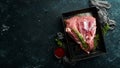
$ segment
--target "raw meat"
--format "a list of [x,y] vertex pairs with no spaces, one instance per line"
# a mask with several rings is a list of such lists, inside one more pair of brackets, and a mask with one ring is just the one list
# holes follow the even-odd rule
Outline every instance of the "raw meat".
[[[79,44],[80,45],[80,49],[81,48],[86,52],[89,54],[91,50],[92,51],[94,48],[94,39],[96,32],[96,19],[94,17],[90,16],[80,16],[82,17],[78,16],[75,16],[70,18],[66,20],[65,21],[66,27],[66,31],[70,36],[71,37],[75,40],[75,42]],[[87,47],[87,48],[84,47],[85,43]]]

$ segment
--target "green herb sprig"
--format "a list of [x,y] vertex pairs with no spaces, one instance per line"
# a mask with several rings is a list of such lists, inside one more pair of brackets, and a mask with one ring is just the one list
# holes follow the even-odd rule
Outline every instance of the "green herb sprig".
[[108,32],[109,28],[110,28],[108,23],[107,23],[103,26],[102,31],[102,32],[104,35]]
[[74,32],[78,37],[81,42],[83,47],[86,49],[88,48],[88,46],[84,40],[82,36],[77,30],[73,29],[72,29]]

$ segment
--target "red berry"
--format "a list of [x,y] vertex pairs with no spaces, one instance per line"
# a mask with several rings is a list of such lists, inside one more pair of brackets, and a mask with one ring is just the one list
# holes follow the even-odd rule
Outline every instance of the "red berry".
[[59,47],[55,49],[54,54],[58,59],[62,58],[65,54],[65,52],[63,48],[61,47]]

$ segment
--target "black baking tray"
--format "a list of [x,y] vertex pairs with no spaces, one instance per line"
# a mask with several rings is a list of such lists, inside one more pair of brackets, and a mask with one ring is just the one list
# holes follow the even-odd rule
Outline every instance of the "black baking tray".
[[[106,50],[103,36],[101,28],[100,20],[97,11],[98,13],[98,9],[95,7],[91,7],[89,8],[83,9],[74,11],[68,12],[62,14],[62,18],[64,29],[66,44],[66,53],[67,57],[71,60],[69,61],[77,61],[86,59],[94,57],[99,56],[106,53]],[[78,44],[65,32],[65,28],[66,26],[64,20],[68,19],[69,18],[78,14],[84,13],[88,13],[88,12],[92,14],[92,16],[96,18],[96,26],[97,24],[96,34],[100,35],[99,36],[99,40],[97,41],[98,43],[97,48],[89,54],[87,54],[82,50],[80,48]]]

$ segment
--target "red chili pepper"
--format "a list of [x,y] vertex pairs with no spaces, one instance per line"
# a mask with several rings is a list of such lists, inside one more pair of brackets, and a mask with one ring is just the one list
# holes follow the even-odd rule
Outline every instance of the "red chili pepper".
[[65,54],[65,52],[63,48],[61,47],[59,47],[55,49],[54,54],[58,59],[62,58]]

